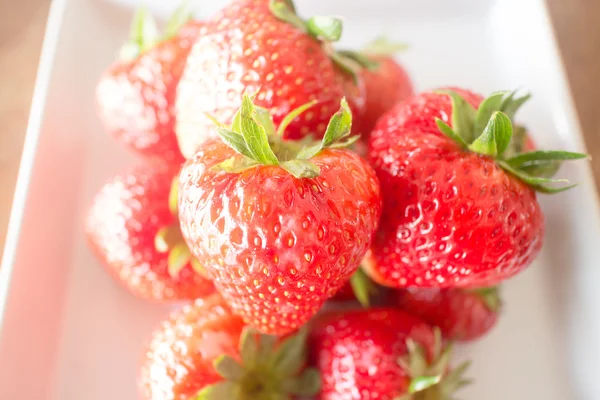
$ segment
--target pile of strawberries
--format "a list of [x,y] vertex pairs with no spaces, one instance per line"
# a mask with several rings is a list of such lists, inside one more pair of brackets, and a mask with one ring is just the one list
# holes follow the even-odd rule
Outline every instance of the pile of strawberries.
[[569,188],[553,178],[562,161],[586,157],[576,153],[536,150],[525,128],[514,122],[515,113],[529,97],[500,91],[486,98],[467,90],[447,86],[414,95],[408,75],[391,56],[398,46],[380,39],[364,51],[345,51],[333,46],[342,34],[342,20],[323,16],[301,18],[291,0],[235,0],[208,21],[193,21],[183,9],[176,12],[162,36],[148,13],[141,10],[134,19],[131,41],[123,47],[122,58],[103,74],[97,90],[98,110],[106,128],[119,142],[137,152],[145,161],[104,184],[91,206],[85,230],[91,247],[115,279],[137,296],[155,302],[190,302],[157,327],[144,354],[139,383],[141,400],[278,400],[308,397],[330,400],[393,399],[445,400],[468,381],[462,376],[467,366],[451,367],[451,342],[479,339],[496,324],[501,306],[497,285],[528,267],[543,247],[544,220],[535,192],[553,193]]

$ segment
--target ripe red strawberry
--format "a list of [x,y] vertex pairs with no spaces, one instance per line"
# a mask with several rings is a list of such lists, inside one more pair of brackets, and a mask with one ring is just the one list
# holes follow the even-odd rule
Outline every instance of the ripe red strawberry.
[[146,10],[141,9],[133,20],[131,41],[124,46],[121,58],[103,74],[97,88],[96,96],[99,114],[107,130],[120,142],[143,155],[149,157],[178,162],[183,161],[174,131],[175,125],[174,105],[176,88],[183,70],[189,51],[200,30],[201,23],[195,22],[184,24],[189,19],[182,9],[176,13],[168,27],[165,37],[160,38],[153,19]]
[[174,313],[154,332],[143,359],[139,383],[141,400],[236,400],[259,399],[290,399],[290,395],[314,395],[319,389],[319,377],[314,369],[305,369],[306,360],[305,331],[290,337],[279,344],[277,338],[264,335],[257,335],[245,328],[242,319],[233,314],[221,297],[215,295],[204,300],[199,300]]
[[350,74],[344,72],[355,68],[351,60],[332,50],[331,42],[337,41],[341,35],[342,25],[340,19],[318,16],[304,21],[297,15],[292,0],[239,0],[231,3],[208,22],[191,52],[178,90],[177,101],[177,133],[182,153],[189,159],[213,130],[211,121],[205,114],[209,114],[224,122],[230,122],[238,107],[243,93],[260,90],[255,103],[268,109],[277,125],[295,108],[316,100],[317,105],[291,123],[285,133],[285,138],[296,139],[311,135],[322,137],[330,117],[335,113],[342,97],[346,95],[354,113],[359,115],[364,105],[363,92],[352,82]]
[[[94,200],[86,220],[86,234],[90,245],[110,273],[131,292],[142,298],[159,301],[193,299],[212,293],[214,289],[212,283],[193,270],[190,253],[182,239],[175,208],[170,208],[169,201],[171,183],[178,170],[172,167],[146,164],[133,168],[114,178],[104,185]],[[171,204],[176,206],[176,198]]]
[[[543,236],[543,218],[534,191],[551,192],[563,190],[549,185],[558,181],[547,178],[563,160],[582,158],[583,154],[555,151],[536,151],[515,155],[510,118],[523,101],[512,93],[495,93],[480,104],[477,111],[455,91],[450,93],[452,110],[440,110],[441,96],[424,96],[418,101],[409,101],[381,119],[370,140],[369,157],[380,179],[384,202],[381,226],[364,264],[365,271],[380,284],[397,287],[482,287],[493,286],[526,268],[535,258],[541,249]],[[434,123],[429,120],[439,115],[446,116],[452,128],[439,117]],[[418,108],[426,117],[416,114]],[[439,130],[432,130],[435,122]]]
[[488,333],[497,323],[501,305],[497,287],[470,290],[460,289],[412,288],[397,290],[390,295],[392,302],[405,311],[422,319],[432,325],[439,327],[444,337],[453,340],[468,341],[477,339]]
[[391,308],[383,308],[352,311],[327,315],[317,321],[309,339],[310,362],[321,371],[322,387],[318,400],[360,400],[369,399],[392,400],[429,399],[449,400],[455,391],[468,382],[461,377],[467,367],[466,363],[452,371],[449,366],[451,351],[450,347],[443,348],[439,331],[433,329],[423,321],[402,311]]
[[366,251],[377,226],[380,210],[379,188],[374,172],[364,159],[341,147],[350,143],[351,116],[347,103],[342,100],[342,109],[332,117],[322,142],[303,145],[297,142],[279,140],[289,123],[301,110],[294,111],[279,127],[277,134],[266,110],[254,107],[250,98],[246,95],[230,129],[221,127],[216,130],[223,140],[211,139],[184,166],[180,175],[180,215],[182,232],[194,255],[199,259],[220,292],[232,307],[245,321],[264,333],[284,334],[299,328],[316,313],[324,302],[338,291],[356,270]]
[[367,58],[361,63],[369,67],[361,69],[361,75],[366,91],[366,101],[363,113],[357,118],[359,123],[353,130],[367,139],[379,118],[396,105],[413,95],[413,85],[407,72],[394,58],[394,54],[404,49],[406,45],[390,42],[383,38],[378,38],[360,53],[350,53],[350,56]]

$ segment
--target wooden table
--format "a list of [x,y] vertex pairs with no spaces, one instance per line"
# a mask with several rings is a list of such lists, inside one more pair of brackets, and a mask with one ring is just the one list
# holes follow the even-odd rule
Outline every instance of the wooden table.
[[[0,253],[3,248],[14,188],[16,180],[36,71],[50,0],[0,0],[0,120],[2,124],[0,135]],[[600,87],[600,24],[597,19],[600,14],[600,0],[546,0],[549,6],[582,127],[589,151],[594,158],[593,165],[597,184],[600,184],[600,125],[597,121],[597,115],[600,108],[600,98],[595,89]]]

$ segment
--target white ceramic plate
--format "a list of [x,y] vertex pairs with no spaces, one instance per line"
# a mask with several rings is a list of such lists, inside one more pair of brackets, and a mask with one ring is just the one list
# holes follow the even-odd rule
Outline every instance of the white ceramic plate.
[[[137,399],[135,381],[142,342],[168,309],[139,302],[121,289],[106,275],[86,247],[81,229],[86,208],[100,184],[133,160],[103,132],[94,112],[93,91],[100,73],[111,61],[127,32],[133,0],[110,3],[100,0],[54,0],[45,42],[0,277],[0,399],[123,400]],[[463,400],[600,399],[600,297],[597,286],[600,281],[600,263],[597,250],[600,245],[600,216],[589,166],[584,162],[564,168],[563,173],[581,185],[565,194],[541,198],[548,222],[544,252],[530,269],[505,285],[506,308],[499,326],[488,338],[460,352],[474,360],[471,372],[477,383],[460,393]],[[329,1],[299,0],[299,8],[306,14],[342,14],[347,18],[345,44],[358,46],[382,31],[413,45],[401,58],[411,71],[420,89],[450,84],[473,88],[482,92],[519,87],[530,89],[535,96],[520,114],[541,146],[580,151],[584,148],[545,9],[542,0],[458,0],[412,0]],[[211,12],[225,1],[200,2],[202,14]],[[174,2],[155,0],[150,2],[157,12],[165,12]]]

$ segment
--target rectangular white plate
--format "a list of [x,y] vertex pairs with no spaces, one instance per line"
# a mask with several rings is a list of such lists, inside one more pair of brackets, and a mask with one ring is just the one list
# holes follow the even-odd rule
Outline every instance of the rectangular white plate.
[[[127,0],[111,3],[100,0],[54,0],[44,47],[8,237],[0,271],[1,319],[0,344],[0,399],[105,400],[137,399],[135,380],[143,342],[167,309],[137,301],[113,283],[87,250],[81,230],[85,209],[101,183],[133,160],[103,132],[94,112],[93,92],[100,72],[111,62],[127,32],[131,11]],[[600,396],[600,264],[597,251],[600,244],[600,221],[597,198],[588,164],[584,162],[566,167],[562,172],[581,186],[562,195],[540,196],[547,219],[545,251],[530,269],[505,285],[505,312],[497,329],[483,341],[460,351],[474,361],[470,373],[477,382],[460,394],[464,400],[562,400],[569,399],[598,400]],[[535,94],[532,101],[519,113],[541,147],[584,151],[583,144],[547,16],[542,0],[459,0],[391,1],[306,0],[297,2],[304,14],[341,14],[347,18],[344,44],[358,46],[381,32],[408,42],[412,48],[400,57],[409,68],[419,89],[452,84],[487,92],[524,86]],[[200,2],[202,13],[210,13],[224,1]],[[172,2],[153,0],[149,3],[160,13]]]

